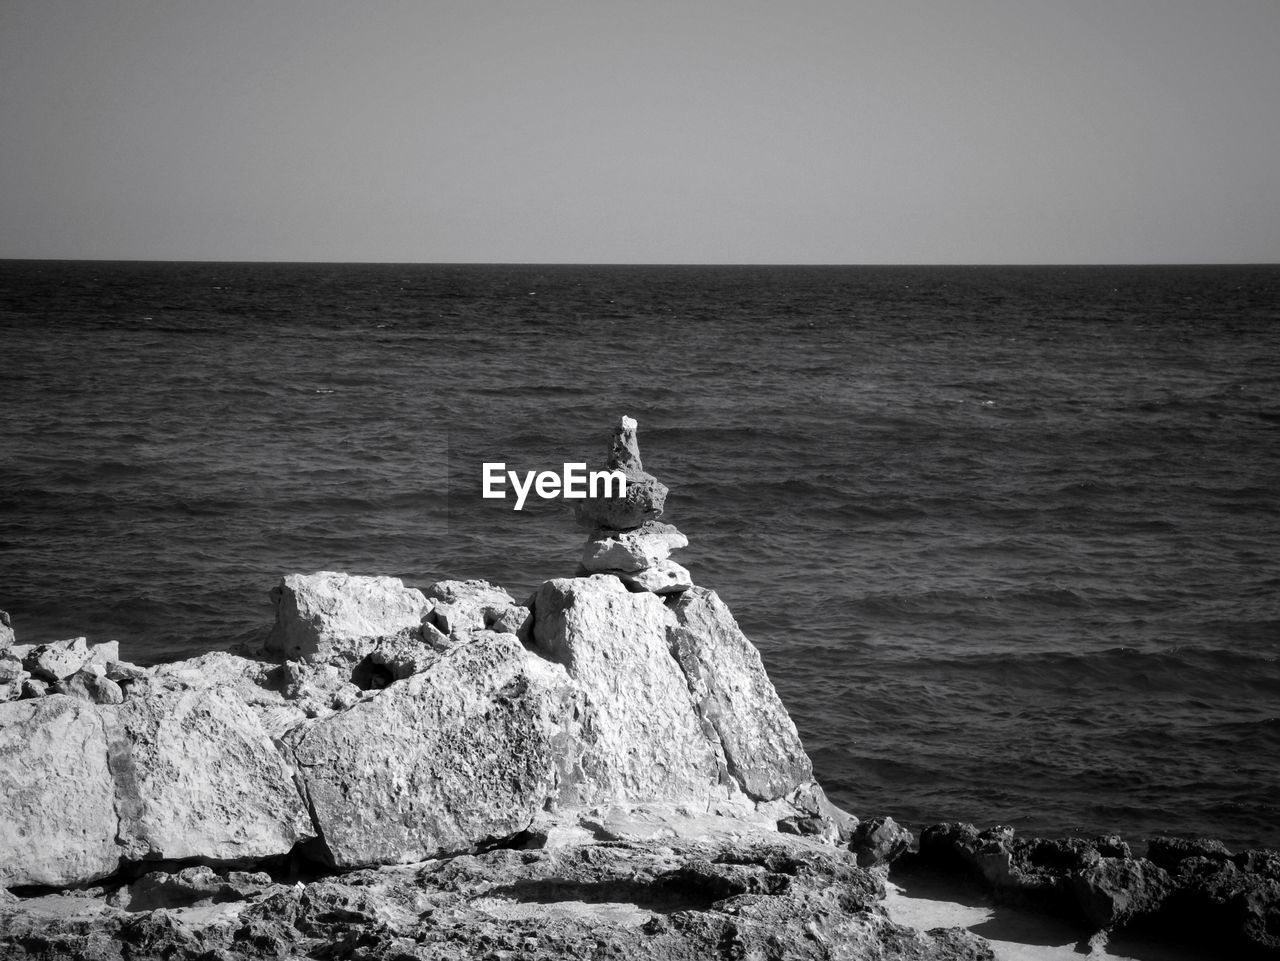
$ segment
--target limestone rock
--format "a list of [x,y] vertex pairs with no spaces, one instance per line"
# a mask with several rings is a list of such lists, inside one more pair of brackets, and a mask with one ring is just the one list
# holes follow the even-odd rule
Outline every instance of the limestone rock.
[[690,572],[680,564],[670,560],[664,560],[654,566],[638,572],[611,572],[630,590],[636,592],[647,592],[660,595],[674,594],[686,591],[693,587]]
[[106,876],[117,868],[120,852],[116,844],[118,822],[112,773],[108,764],[108,740],[96,708],[71,698],[56,695],[37,699],[0,704],[0,886],[76,884]]
[[0,683],[25,679],[29,674],[24,668],[22,659],[11,654],[7,651],[0,650]]
[[741,631],[727,607],[713,591],[696,587],[682,594],[671,606],[679,629],[669,634],[672,652],[684,672],[692,695],[720,739],[730,774],[747,794],[760,801],[777,798],[812,780],[812,767],[795,727],[765,671],[757,650]]
[[694,801],[724,794],[723,761],[713,735],[697,716],[685,678],[668,650],[666,632],[671,617],[657,595],[629,593],[616,578],[596,574],[587,578],[554,579],[543,584],[534,598],[533,648],[545,657],[563,665],[584,690],[587,714],[583,731],[584,752],[575,795],[565,800],[589,803],[594,801],[687,799]]
[[254,713],[230,687],[164,690],[144,698],[131,698],[120,706],[100,709],[107,730],[120,807],[120,841],[130,859],[200,859],[243,861],[287,853],[296,842],[312,835],[311,822],[293,780],[293,773]]
[[96,704],[120,704],[124,699],[123,691],[117,683],[103,675],[84,668],[69,677],[57,682],[52,686],[55,692],[73,697]]
[[673,550],[688,546],[688,538],[672,525],[651,520],[634,530],[626,531],[597,530],[585,546],[582,558],[582,566],[588,572],[634,572],[653,567],[666,560]]
[[50,961],[52,957],[141,961],[332,958],[467,961],[483,957],[525,961],[619,958],[700,961],[715,958],[785,959],[792,961],[989,961],[993,954],[980,937],[958,929],[921,932],[892,923],[878,903],[884,888],[855,864],[847,851],[817,849],[798,839],[745,839],[718,844],[665,839],[652,842],[530,850],[494,850],[406,867],[367,870],[290,885],[257,886],[222,880],[207,869],[187,869],[174,875],[148,875],[131,886],[138,894],[129,911],[112,908],[96,897],[63,898],[57,907],[42,899],[0,906],[0,954],[8,961]]
[[54,642],[37,646],[25,657],[24,666],[33,675],[48,681],[58,681],[70,676],[80,669],[91,656],[85,637],[78,637],[70,640]]
[[324,660],[340,652],[363,656],[362,642],[407,631],[416,631],[430,606],[420,590],[405,587],[400,579],[386,576],[360,576],[331,572],[318,572],[310,575],[288,574],[271,593],[276,609],[276,621],[266,643],[267,650],[291,659]]
[[433,584],[426,592],[427,598],[435,604],[428,620],[444,634],[460,638],[473,631],[494,630],[499,633],[516,633],[502,628],[508,627],[510,609],[519,606],[506,590],[482,580],[459,581],[445,580]]
[[303,786],[333,864],[341,868],[410,862],[472,847],[522,831],[557,788],[559,758],[570,754],[576,694],[564,671],[527,653],[514,636],[484,632],[438,657],[425,671],[399,682],[339,714],[303,724],[285,739],[298,765]]
[[631,530],[662,515],[668,488],[650,474],[644,471],[640,459],[635,420],[624,416],[614,430],[605,469],[622,471],[626,478],[626,492],[624,497],[588,498],[578,503],[576,510],[579,520],[586,525],[620,531]]

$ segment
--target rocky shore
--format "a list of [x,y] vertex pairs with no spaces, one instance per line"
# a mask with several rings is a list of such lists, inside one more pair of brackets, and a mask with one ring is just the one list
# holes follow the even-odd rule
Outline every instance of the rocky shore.
[[1280,957],[1280,859],[1266,851],[1234,856],[1206,844],[1160,841],[1139,859],[1119,839],[1043,842],[957,824],[928,827],[917,841],[888,817],[858,818],[830,804],[756,650],[719,597],[670,557],[689,541],[662,517],[667,488],[642,467],[634,420],[623,418],[611,437],[606,466],[628,475],[627,497],[584,502],[577,514],[589,531],[576,575],[549,580],[523,601],[484,581],[441,581],[420,592],[393,578],[326,572],[286,575],[272,592],[277,617],[264,648],[147,667],[128,663],[116,642],[20,645],[6,616],[0,626],[0,958],[222,961],[244,958],[460,959],[623,958],[990,959],[990,945],[962,927],[922,931],[893,922],[883,905],[888,870],[974,876],[1000,894],[1076,920],[1083,938],[1131,924],[1196,931],[1241,956]]

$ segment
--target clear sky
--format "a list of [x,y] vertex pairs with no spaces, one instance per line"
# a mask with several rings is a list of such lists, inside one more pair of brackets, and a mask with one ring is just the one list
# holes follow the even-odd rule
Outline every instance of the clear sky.
[[817,263],[1280,262],[1280,0],[581,0],[0,0],[0,257],[367,261]]

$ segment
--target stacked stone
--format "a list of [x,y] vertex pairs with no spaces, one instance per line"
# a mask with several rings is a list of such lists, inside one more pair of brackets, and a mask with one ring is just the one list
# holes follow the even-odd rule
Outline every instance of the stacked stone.
[[649,592],[662,595],[684,592],[693,586],[687,569],[670,559],[671,551],[688,546],[687,538],[672,525],[659,522],[668,491],[667,487],[643,469],[636,432],[637,421],[624,415],[614,430],[605,469],[621,471],[626,477],[625,497],[587,498],[578,510],[579,520],[593,529],[583,550],[580,574],[609,574],[618,577],[632,592]]

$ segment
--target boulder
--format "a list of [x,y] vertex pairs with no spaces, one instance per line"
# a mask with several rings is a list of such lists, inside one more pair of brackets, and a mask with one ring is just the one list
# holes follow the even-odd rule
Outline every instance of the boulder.
[[635,572],[654,567],[668,558],[673,550],[688,546],[688,538],[672,525],[651,521],[633,530],[627,531],[597,530],[587,543],[582,556],[582,566],[588,573],[607,572]]
[[483,632],[438,657],[425,671],[398,682],[338,714],[302,724],[285,738],[332,865],[340,868],[412,862],[452,852],[464,851],[523,831],[556,790],[565,765],[572,764],[573,720],[579,708],[574,687],[563,669],[530,655],[513,636]]
[[1168,873],[1162,868],[1145,859],[1101,858],[1092,865],[1071,875],[1070,883],[1081,913],[1088,924],[1098,929],[1111,929],[1139,917],[1152,915],[1160,908],[1172,889]]
[[582,766],[574,799],[581,802],[635,800],[685,800],[700,803],[713,796],[722,797],[729,782],[714,730],[699,717],[683,673],[667,647],[667,630],[673,619],[657,595],[629,593],[616,578],[596,574],[586,578],[554,579],[543,584],[534,598],[533,650],[564,666],[585,692],[586,710]]
[[55,695],[38,699],[0,704],[0,888],[24,885],[61,885],[81,883],[103,877],[116,870],[121,852],[116,843],[118,822],[113,775],[109,763],[108,739],[96,707],[71,698]]
[[911,832],[897,824],[892,818],[887,816],[864,820],[855,827],[848,848],[853,852],[860,868],[886,867],[909,849],[914,839]]
[[230,687],[163,690],[100,710],[107,732],[121,820],[119,834],[126,856],[133,860],[198,858],[241,862],[287,853],[298,841],[313,835],[311,821],[294,782],[293,771],[268,735],[256,713]]
[[360,576],[331,572],[319,572],[309,575],[287,574],[271,593],[276,609],[276,621],[266,641],[267,651],[292,659],[325,660],[336,655],[363,656],[366,641],[407,631],[416,631],[430,606],[420,590],[405,587],[401,579],[384,576]]
[[10,615],[6,611],[0,610],[0,649],[6,648],[12,645],[16,642],[16,637],[11,625]]
[[741,631],[728,608],[714,591],[693,587],[670,605],[679,629],[668,633],[670,648],[683,671],[695,702],[718,736],[730,774],[748,795],[760,801],[778,798],[812,779],[812,767],[795,727],[765,671],[758,652]]

